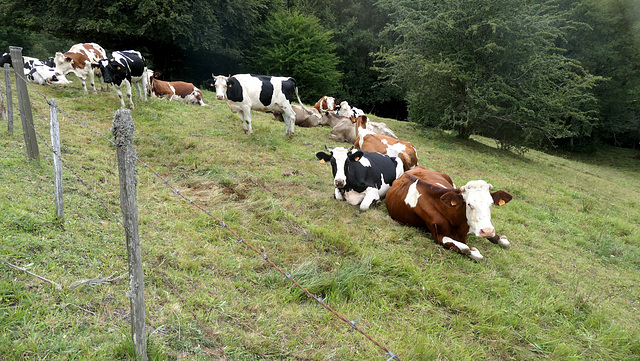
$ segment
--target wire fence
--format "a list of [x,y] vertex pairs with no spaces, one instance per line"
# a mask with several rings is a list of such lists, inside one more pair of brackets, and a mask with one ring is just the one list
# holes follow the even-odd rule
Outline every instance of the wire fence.
[[[395,354],[362,329],[358,324],[359,318],[353,320],[346,317],[327,304],[326,299],[319,295],[315,295],[306,288],[292,276],[270,258],[265,250],[260,250],[249,241],[244,238],[230,226],[215,215],[192,199],[184,195],[182,191],[170,182],[168,178],[164,177],[151,166],[149,162],[142,159],[134,152],[128,155],[133,157],[142,167],[156,177],[174,194],[186,203],[212,219],[235,238],[238,245],[243,245],[258,256],[310,298],[316,301],[319,305],[348,326],[351,331],[356,331],[384,352],[387,361],[400,359],[399,355]],[[165,272],[160,269],[161,264],[156,263],[149,250],[144,247],[143,251],[154,271],[161,275],[164,282],[180,300],[182,304],[190,313],[193,319],[207,334],[209,340],[218,348],[225,359],[230,360],[223,346],[218,342],[210,329],[204,325],[195,312],[188,304],[174,284],[168,278]],[[47,146],[47,150],[60,161],[64,168],[70,172],[76,180],[86,188],[94,199],[98,201],[114,220],[125,228],[121,219],[113,209],[97,193],[94,187],[90,187],[90,182],[85,179],[69,164],[63,159],[62,155],[55,151],[44,136],[34,129],[38,139]],[[55,105],[57,111],[74,121],[78,125],[84,128],[92,134],[104,140],[115,148],[116,144],[112,138],[92,128],[88,123],[73,115],[58,105]],[[22,75],[15,74],[28,84],[29,88],[47,104],[51,106],[51,100],[34,86],[26,81]],[[104,192],[110,192],[98,183],[97,187]]]

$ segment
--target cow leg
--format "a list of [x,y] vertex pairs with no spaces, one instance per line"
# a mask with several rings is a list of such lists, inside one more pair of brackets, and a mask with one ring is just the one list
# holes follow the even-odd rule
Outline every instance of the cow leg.
[[293,138],[294,137],[294,133],[295,119],[296,118],[295,113],[290,105],[287,107],[283,107],[283,116],[286,128],[285,135],[289,137],[289,138]]
[[340,200],[344,200],[344,199],[343,195],[339,188],[335,188],[334,193],[334,195],[335,199]]
[[365,196],[360,204],[360,210],[363,211],[367,210],[372,204],[372,203],[380,200],[379,191],[375,188],[370,187],[366,190],[365,191]]
[[129,107],[132,111],[135,108],[132,99],[131,84],[128,80],[124,80],[123,83],[125,84],[126,90],[126,94],[128,98],[129,103]]
[[249,134],[249,135],[253,134],[253,132],[251,124],[251,110],[249,109],[244,108],[239,111],[239,115],[242,121],[243,127],[245,134]]
[[497,244],[504,248],[506,248],[510,247],[510,243],[507,238],[506,236],[501,236],[495,235],[494,237],[488,238],[487,239],[491,242],[495,244]]
[[476,261],[480,261],[484,258],[476,248],[470,248],[467,244],[453,240],[451,237],[444,236],[440,242],[444,247],[455,251],[461,254],[467,255],[472,259]]
[[120,86],[114,85],[114,87],[121,103],[121,108],[125,108],[125,103],[124,103],[122,91],[121,92]]
[[88,90],[86,84],[86,77],[77,76],[77,77],[80,81],[83,87],[83,91],[84,93],[88,93]]
[[95,86],[95,74],[91,68],[90,63],[88,66],[89,71],[88,72],[89,82],[92,88],[92,92],[97,94],[97,90]]
[[[143,101],[143,92],[141,90],[140,82],[136,82],[135,85],[135,86],[137,90],[139,95],[140,101]],[[144,101],[146,101],[146,92],[145,95]]]

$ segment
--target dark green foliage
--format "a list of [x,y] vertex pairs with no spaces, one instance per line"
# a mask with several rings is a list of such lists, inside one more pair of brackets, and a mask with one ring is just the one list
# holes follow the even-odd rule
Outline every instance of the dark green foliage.
[[314,102],[324,95],[333,93],[340,81],[341,73],[335,69],[339,62],[335,51],[336,47],[332,39],[332,32],[324,29],[316,17],[295,12],[283,11],[272,14],[257,30],[255,38],[255,44],[247,57],[247,68],[255,73],[282,76],[292,76],[297,80],[301,96],[306,102]]
[[391,81],[407,89],[410,119],[427,126],[436,126],[453,130],[461,137],[465,138],[472,134],[483,134],[494,138],[505,148],[528,146],[541,147],[556,139],[590,134],[595,99],[589,92],[600,79],[587,72],[578,61],[566,57],[554,43],[564,36],[567,23],[565,14],[549,7],[512,0],[477,1],[417,1],[409,3],[384,2],[393,14],[394,24],[389,26],[387,33],[399,40],[396,46],[379,53],[384,72],[391,76]]
[[637,146],[640,139],[640,27],[640,6],[637,1],[625,0],[589,0],[580,2],[572,13],[572,18],[589,26],[573,29],[568,34],[568,56],[578,60],[593,74],[606,77],[606,81],[596,88],[594,92],[599,101],[599,118],[593,132],[598,136],[590,139],[580,139],[582,143],[601,139],[607,143],[629,147]]

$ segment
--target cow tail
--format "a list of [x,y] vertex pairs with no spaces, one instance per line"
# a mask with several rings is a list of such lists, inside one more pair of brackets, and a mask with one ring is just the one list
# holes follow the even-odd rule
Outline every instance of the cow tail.
[[307,114],[312,115],[313,113],[304,106],[299,96],[298,89],[297,85],[296,84],[295,90],[296,96],[299,103],[301,107]]

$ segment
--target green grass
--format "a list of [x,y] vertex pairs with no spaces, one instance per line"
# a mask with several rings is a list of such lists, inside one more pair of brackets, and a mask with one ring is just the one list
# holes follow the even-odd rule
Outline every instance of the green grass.
[[[185,195],[223,221],[313,293],[326,297],[329,305],[349,320],[359,319],[358,326],[404,360],[640,360],[640,174],[639,151],[603,147],[590,156],[554,155],[533,151],[520,155],[497,150],[493,141],[478,137],[462,141],[445,133],[420,129],[411,124],[382,118],[400,137],[416,145],[420,165],[449,174],[457,185],[481,178],[514,195],[513,202],[493,210],[494,224],[513,244],[505,250],[471,235],[468,242],[479,249],[487,262],[477,263],[438,246],[425,231],[395,224],[381,204],[365,212],[334,199],[330,166],[316,162],[315,153],[327,146],[341,145],[328,140],[329,128],[297,128],[294,140],[286,139],[283,125],[267,114],[253,113],[254,136],[243,135],[240,121],[213,93],[205,92],[206,108],[156,99],[141,104],[134,95],[135,148],[139,156]],[[69,169],[64,169],[65,221],[61,224],[54,215],[52,159],[48,149],[48,107],[30,88],[42,157],[39,163],[27,160],[19,118],[14,123],[14,135],[8,135],[4,126],[0,133],[0,257],[63,285],[63,290],[0,263],[0,360],[132,360],[126,281],[70,289],[71,283],[80,279],[127,273],[125,238],[120,224],[119,189],[115,149],[109,142],[66,115],[60,115],[63,159],[83,180],[83,185]],[[387,360],[382,350],[305,295],[214,220],[179,197],[149,170],[138,163],[138,206],[145,276],[149,355],[152,360],[222,360],[221,344],[231,360]],[[58,101],[59,107],[109,138],[114,111],[119,105],[115,92],[84,95],[75,82],[69,87],[36,87],[38,91]]]

